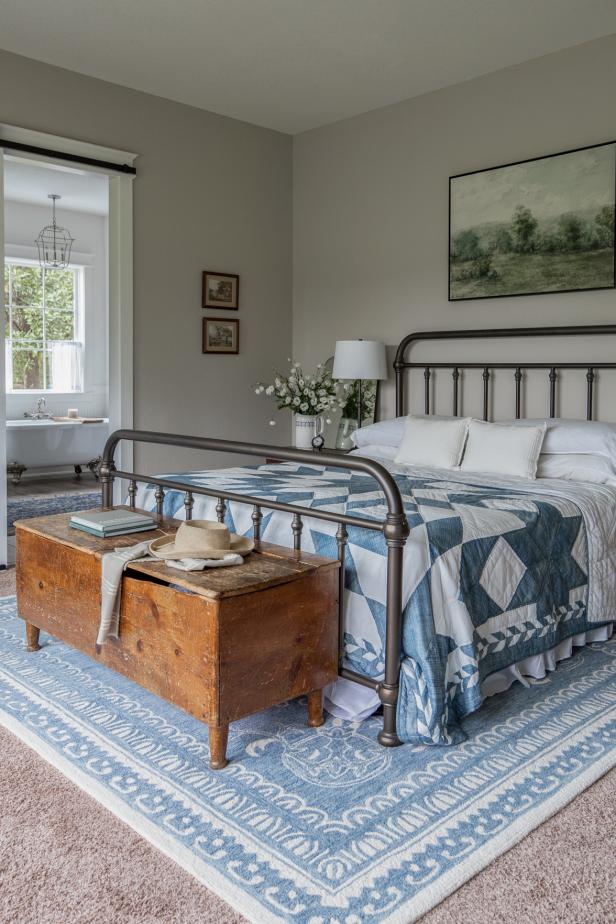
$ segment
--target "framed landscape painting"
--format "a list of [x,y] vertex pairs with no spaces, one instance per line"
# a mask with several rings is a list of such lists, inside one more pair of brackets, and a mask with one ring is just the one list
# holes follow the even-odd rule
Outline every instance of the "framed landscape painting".
[[449,301],[457,300],[611,288],[616,286],[616,270],[614,241],[616,190],[616,141],[451,177],[449,183]]
[[204,270],[202,282],[202,307],[232,310],[237,310],[239,306],[239,276],[235,274],[222,274]]
[[222,353],[237,354],[239,350],[239,320],[228,320],[224,318],[204,318],[202,334],[202,353]]

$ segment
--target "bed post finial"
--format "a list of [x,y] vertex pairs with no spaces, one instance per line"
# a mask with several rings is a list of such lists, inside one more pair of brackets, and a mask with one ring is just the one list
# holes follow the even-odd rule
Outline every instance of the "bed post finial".
[[403,378],[403,368],[397,361],[394,363],[395,375],[396,401],[396,416],[398,417],[404,414]]
[[99,472],[102,496],[101,497],[101,505],[103,509],[108,508],[113,506],[113,486],[115,466],[113,460],[103,459],[100,465]]

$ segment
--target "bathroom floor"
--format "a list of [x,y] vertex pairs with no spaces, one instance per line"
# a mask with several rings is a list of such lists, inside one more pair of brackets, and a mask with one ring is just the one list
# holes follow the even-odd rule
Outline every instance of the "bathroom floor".
[[85,471],[79,480],[72,474],[32,478],[30,479],[25,478],[17,485],[13,485],[9,480],[7,493],[9,499],[13,497],[28,497],[34,495],[89,492],[97,489],[98,483],[90,472]]

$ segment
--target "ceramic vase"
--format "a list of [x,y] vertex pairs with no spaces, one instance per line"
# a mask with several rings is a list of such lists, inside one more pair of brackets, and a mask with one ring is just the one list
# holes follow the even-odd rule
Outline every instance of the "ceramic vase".
[[323,421],[320,416],[312,415],[305,415],[295,413],[295,447],[301,449],[312,450],[312,439],[321,432]]

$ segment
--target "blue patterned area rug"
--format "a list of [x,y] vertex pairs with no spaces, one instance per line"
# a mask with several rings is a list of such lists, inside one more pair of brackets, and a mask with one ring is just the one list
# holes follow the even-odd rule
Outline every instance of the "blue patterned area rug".
[[72,512],[94,508],[100,505],[101,499],[101,489],[87,492],[59,493],[50,495],[36,494],[25,496],[17,496],[9,497],[7,501],[7,515],[9,527],[17,520],[50,515],[65,512]]
[[455,747],[404,747],[386,750],[377,745],[378,719],[355,725],[330,719],[319,729],[306,728],[304,704],[293,702],[231,725],[228,768],[218,772],[209,771],[205,726],[48,636],[41,651],[28,655],[23,648],[23,625],[15,616],[15,598],[0,599],[0,721],[57,768],[252,921],[311,924],[403,924],[414,921],[573,798],[616,763],[616,640],[581,650],[544,681],[488,700],[481,711],[463,722],[469,740]]

